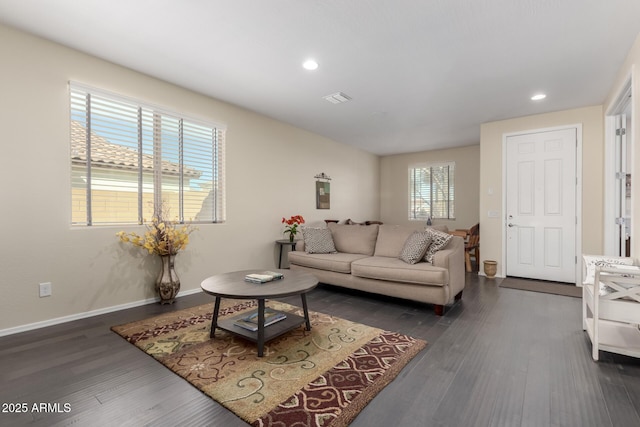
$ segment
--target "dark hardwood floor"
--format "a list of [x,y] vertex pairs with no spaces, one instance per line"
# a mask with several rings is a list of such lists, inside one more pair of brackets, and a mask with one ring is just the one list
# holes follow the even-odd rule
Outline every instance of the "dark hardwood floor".
[[[498,282],[469,273],[463,298],[441,317],[434,316],[432,306],[324,286],[319,287],[307,296],[310,309],[426,339],[430,344],[354,419],[353,426],[452,426],[540,426],[567,427],[640,426],[640,360],[602,352],[599,364],[591,361],[589,340],[581,328],[581,299],[497,287]],[[185,296],[171,307],[154,304],[0,338],[0,426],[244,426],[244,422],[142,352],[109,330],[110,326],[212,301],[206,294]],[[15,413],[15,404],[27,403],[27,413]],[[43,412],[32,411],[34,403],[49,404]],[[299,298],[294,297],[287,301],[298,306]]]

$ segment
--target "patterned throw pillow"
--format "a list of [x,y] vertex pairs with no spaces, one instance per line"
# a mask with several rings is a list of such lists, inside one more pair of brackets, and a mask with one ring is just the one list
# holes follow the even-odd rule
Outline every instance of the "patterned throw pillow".
[[305,252],[310,254],[317,253],[336,253],[336,250],[331,232],[328,228],[302,228],[302,229],[305,248]]
[[415,264],[422,260],[431,242],[431,233],[424,231],[416,231],[407,238],[400,254],[399,259],[409,264]]
[[434,254],[442,249],[448,245],[453,236],[450,234],[436,230],[432,228],[425,230],[431,234],[431,243],[429,246],[425,255],[425,261],[433,263]]
[[633,265],[635,259],[626,257],[604,256],[583,255],[585,270],[585,278],[583,284],[594,284],[596,267],[607,267],[613,265]]

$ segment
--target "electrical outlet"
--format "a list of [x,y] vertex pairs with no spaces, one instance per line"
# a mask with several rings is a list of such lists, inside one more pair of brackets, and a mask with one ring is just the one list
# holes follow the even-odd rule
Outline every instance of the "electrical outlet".
[[39,286],[39,296],[42,297],[47,297],[52,295],[52,283],[50,282],[46,282],[44,283],[40,283]]

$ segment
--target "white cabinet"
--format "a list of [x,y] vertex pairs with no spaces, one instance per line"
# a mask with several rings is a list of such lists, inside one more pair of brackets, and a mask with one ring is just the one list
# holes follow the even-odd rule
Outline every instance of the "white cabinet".
[[592,343],[592,358],[597,361],[599,357],[599,350],[607,351],[640,358],[640,267],[627,265],[596,266],[594,281],[590,283],[586,281],[583,285],[583,329],[587,331]]

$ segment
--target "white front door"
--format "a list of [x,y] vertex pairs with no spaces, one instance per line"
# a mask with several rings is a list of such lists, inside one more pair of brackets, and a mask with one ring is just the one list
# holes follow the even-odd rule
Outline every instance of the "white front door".
[[506,140],[506,190],[507,224],[506,275],[510,276],[575,283],[576,261],[576,174],[577,129],[566,129],[510,136]]

